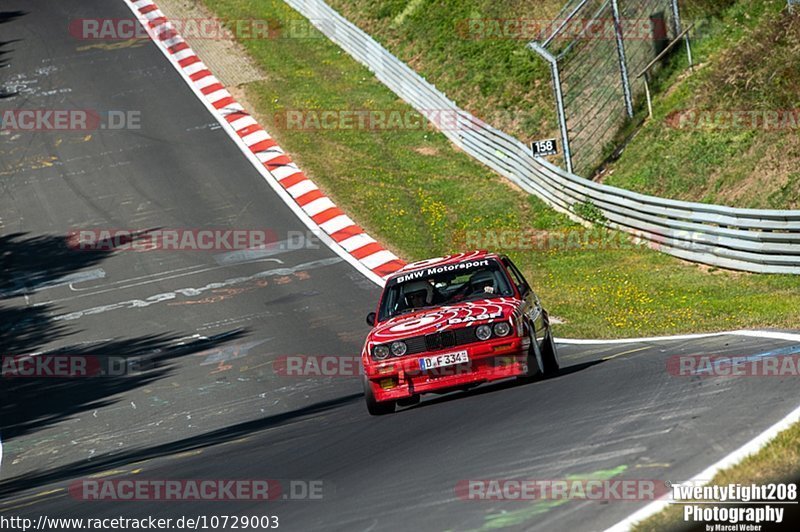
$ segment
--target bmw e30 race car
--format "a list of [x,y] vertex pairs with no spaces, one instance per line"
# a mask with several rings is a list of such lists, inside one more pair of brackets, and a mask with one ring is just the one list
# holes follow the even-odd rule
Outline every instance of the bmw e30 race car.
[[421,394],[446,392],[473,387],[486,382],[514,377],[527,381],[559,370],[559,361],[547,313],[526,280],[508,257],[484,251],[476,251],[412,263],[399,270],[387,280],[377,311],[368,314],[367,323],[373,327],[367,337],[361,356],[364,371],[362,376],[367,407],[370,414],[379,415],[395,412],[396,406],[409,406],[419,402]]

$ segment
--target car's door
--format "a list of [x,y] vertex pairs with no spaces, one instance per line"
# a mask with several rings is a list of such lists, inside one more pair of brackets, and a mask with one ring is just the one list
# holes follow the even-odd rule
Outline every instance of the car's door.
[[502,262],[506,269],[512,281],[517,288],[523,300],[523,312],[527,319],[528,323],[532,325],[533,329],[533,336],[541,348],[545,338],[547,325],[546,320],[546,316],[542,307],[539,299],[518,269],[508,257],[502,257]]

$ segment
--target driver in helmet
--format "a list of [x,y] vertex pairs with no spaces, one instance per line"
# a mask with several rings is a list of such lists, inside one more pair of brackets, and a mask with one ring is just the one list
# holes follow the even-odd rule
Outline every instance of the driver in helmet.
[[469,282],[470,286],[470,293],[473,295],[490,295],[495,293],[495,279],[492,271],[479,271],[472,275]]
[[431,305],[433,301],[433,287],[428,281],[415,281],[410,283],[405,287],[404,292],[405,304],[407,309],[415,309]]

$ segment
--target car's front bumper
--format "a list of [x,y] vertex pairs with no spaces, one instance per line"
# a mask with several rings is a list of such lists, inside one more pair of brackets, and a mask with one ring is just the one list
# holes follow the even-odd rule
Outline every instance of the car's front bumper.
[[[442,351],[428,352],[396,358],[391,358],[381,362],[372,361],[365,366],[367,380],[377,401],[397,400],[424,393],[439,392],[475,384],[523,375],[527,372],[527,355],[530,339],[511,336],[450,348]],[[463,350],[467,351],[470,361],[465,364],[427,370],[420,370],[420,358],[458,352]]]

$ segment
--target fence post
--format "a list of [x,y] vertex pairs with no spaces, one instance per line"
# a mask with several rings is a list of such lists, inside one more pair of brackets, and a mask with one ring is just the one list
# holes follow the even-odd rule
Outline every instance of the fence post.
[[633,118],[633,109],[632,98],[627,68],[627,62],[624,45],[624,41],[620,19],[618,0],[611,0],[612,9],[619,64],[624,95],[626,110],[629,118]]
[[536,52],[550,64],[560,128],[562,140],[562,144],[566,169],[569,173],[573,173],[572,161],[564,106],[563,95],[561,87],[560,76],[557,59],[540,45],[532,41],[528,43],[528,47]]
[[[679,35],[682,31],[682,23],[678,4],[678,0],[671,0],[671,4],[673,13],[673,19],[675,28],[675,35]],[[693,69],[693,60],[690,42],[688,32],[684,37],[686,48],[688,61],[690,69]]]

